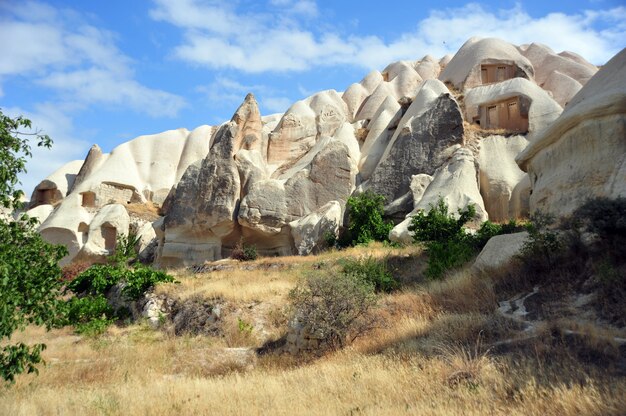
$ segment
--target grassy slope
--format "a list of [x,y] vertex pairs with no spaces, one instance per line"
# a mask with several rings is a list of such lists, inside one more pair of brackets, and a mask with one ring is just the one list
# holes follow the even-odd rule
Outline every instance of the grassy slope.
[[[196,275],[177,272],[181,284],[161,286],[157,292],[181,299],[197,297],[218,298],[230,305],[224,315],[223,336],[176,336],[141,325],[111,328],[104,336],[92,340],[73,335],[69,329],[46,332],[38,328],[29,328],[15,338],[49,344],[44,354],[48,364],[38,376],[22,376],[13,388],[0,391],[0,415],[52,414],[122,414],[126,415],[213,414],[316,414],[402,414],[483,415],[487,414],[598,415],[618,414],[626,408],[626,379],[611,363],[615,347],[609,340],[623,332],[590,330],[579,346],[566,345],[553,326],[548,325],[530,340],[497,344],[503,340],[524,338],[517,324],[494,313],[498,297],[489,278],[462,271],[441,283],[428,284],[420,279],[424,260],[418,248],[392,249],[376,245],[316,256],[257,260],[253,270],[236,269]],[[313,269],[331,267],[340,257],[367,255],[390,256],[389,264],[403,283],[403,290],[382,297],[377,312],[381,323],[379,328],[347,349],[316,360],[297,361],[287,355],[251,357],[248,352],[227,347],[261,346],[260,325],[267,337],[277,338],[285,328],[285,296],[301,275]],[[237,317],[257,325],[250,335],[238,331]],[[592,360],[580,351],[597,353]]]

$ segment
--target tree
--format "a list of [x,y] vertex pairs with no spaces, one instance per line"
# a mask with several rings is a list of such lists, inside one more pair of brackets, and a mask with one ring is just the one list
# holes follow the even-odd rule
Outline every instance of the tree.
[[[65,247],[52,245],[44,241],[36,230],[37,221],[24,215],[15,221],[8,215],[0,215],[0,341],[3,345],[0,349],[0,375],[6,382],[14,382],[15,376],[25,372],[37,372],[36,364],[42,362],[41,353],[45,348],[45,344],[28,345],[21,343],[11,344],[11,337],[15,331],[24,329],[28,324],[45,325],[48,329],[62,321],[64,302],[60,299],[61,289],[61,270],[57,262],[67,254]],[[38,146],[50,148],[52,143],[49,137],[38,132],[26,134],[19,129],[31,129],[31,121],[22,117],[12,118],[5,115],[0,110],[0,205],[9,210],[21,208],[20,198],[23,193],[17,187],[19,183],[18,175],[25,171],[26,158],[32,156],[28,136],[36,138]]]
[[392,222],[384,220],[384,204],[385,200],[384,196],[376,194],[370,191],[365,192],[348,198],[347,203],[349,218],[349,229],[352,240],[358,244],[365,244],[371,241],[388,241],[388,236],[393,226]]

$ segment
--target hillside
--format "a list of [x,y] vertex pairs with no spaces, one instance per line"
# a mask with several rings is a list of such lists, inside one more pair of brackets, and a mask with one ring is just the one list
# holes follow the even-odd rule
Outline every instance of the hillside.
[[[263,259],[248,263],[218,262],[198,273],[183,270],[175,274],[182,283],[157,286],[156,296],[173,301],[172,314],[187,314],[185,322],[167,318],[162,329],[154,330],[146,322],[111,327],[106,334],[95,338],[74,335],[69,329],[46,331],[30,328],[18,338],[48,343],[45,358],[48,364],[38,376],[23,376],[14,387],[1,393],[0,413],[16,415],[45,414],[277,414],[373,414],[396,415],[400,414],[619,415],[626,407],[625,330],[580,319],[582,314],[554,310],[550,318],[531,317],[535,330],[502,311],[505,302],[524,286],[510,279],[504,286],[499,279],[507,275],[506,269],[486,275],[465,268],[441,282],[425,282],[419,271],[424,267],[425,257],[418,247],[392,249],[377,245],[323,253],[317,256]],[[378,325],[348,348],[320,357],[277,354],[274,342],[285,333],[287,321],[287,293],[303,275],[337,268],[340,259],[370,256],[385,260],[402,285],[400,290],[381,296],[374,312]],[[201,312],[189,315],[190,311],[217,310],[219,317],[208,324]],[[543,302],[564,296],[566,289],[547,295],[542,286]],[[249,323],[251,330],[243,329],[239,322]]]

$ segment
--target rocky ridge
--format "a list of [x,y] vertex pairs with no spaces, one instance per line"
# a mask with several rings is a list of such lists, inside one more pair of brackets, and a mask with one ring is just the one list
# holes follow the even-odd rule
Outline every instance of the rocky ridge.
[[[99,261],[114,249],[116,236],[135,230],[145,243],[144,258],[153,258],[157,265],[169,267],[193,265],[226,257],[238,243],[254,244],[261,255],[310,254],[321,248],[328,233],[337,234],[344,224],[346,200],[352,193],[372,190],[386,197],[386,213],[398,223],[390,235],[393,241],[409,241],[408,216],[443,197],[453,211],[474,203],[482,221],[524,217],[536,209],[558,209],[565,184],[562,167],[580,156],[578,138],[588,137],[582,171],[590,171],[599,159],[594,157],[595,139],[612,144],[601,151],[611,153],[619,167],[579,186],[578,198],[596,194],[624,195],[624,68],[624,50],[596,74],[597,68],[571,52],[554,53],[549,47],[537,44],[515,46],[500,40],[470,38],[453,57],[394,62],[381,71],[373,71],[341,93],[328,89],[293,104],[284,114],[262,117],[254,97],[250,93],[229,121],[219,126],[201,126],[192,131],[182,129],[136,138],[105,154],[94,144],[84,162],[71,162],[41,182],[33,192],[29,213],[42,221],[40,231],[47,240],[68,246],[70,254],[64,261]],[[139,216],[132,206],[158,206],[151,217]],[[544,173],[555,180],[540,179]],[[554,143],[564,150],[553,151]],[[547,195],[546,186],[555,191]]]

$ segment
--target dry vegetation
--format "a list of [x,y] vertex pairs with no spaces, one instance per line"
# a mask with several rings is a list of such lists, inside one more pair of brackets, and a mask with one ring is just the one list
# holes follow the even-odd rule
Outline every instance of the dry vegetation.
[[[565,320],[551,322],[527,337],[519,323],[496,314],[498,281],[462,270],[441,283],[429,283],[422,281],[423,259],[418,248],[391,249],[376,245],[311,257],[266,258],[249,263],[236,263],[229,269],[198,274],[181,271],[175,273],[181,283],[161,286],[158,293],[187,301],[200,298],[217,299],[226,304],[225,323],[220,335],[178,336],[167,330],[153,330],[145,325],[113,326],[103,337],[86,338],[73,335],[69,329],[49,331],[31,327],[16,337],[30,342],[43,341],[49,345],[44,355],[48,363],[39,374],[20,377],[16,385],[0,392],[0,415],[112,414],[136,415],[225,414],[397,415],[402,414],[480,415],[495,414],[518,415],[619,415],[626,409],[626,381],[619,348],[613,341],[616,336],[624,337],[623,331],[604,329]],[[304,273],[317,268],[331,267],[344,256],[388,257],[388,263],[402,282],[402,289],[381,297],[377,310],[380,326],[347,349],[317,359],[295,358],[288,355],[255,354],[253,349],[284,332],[286,295]],[[251,331],[240,331],[238,319],[253,324]],[[579,334],[574,341],[567,338]]]

